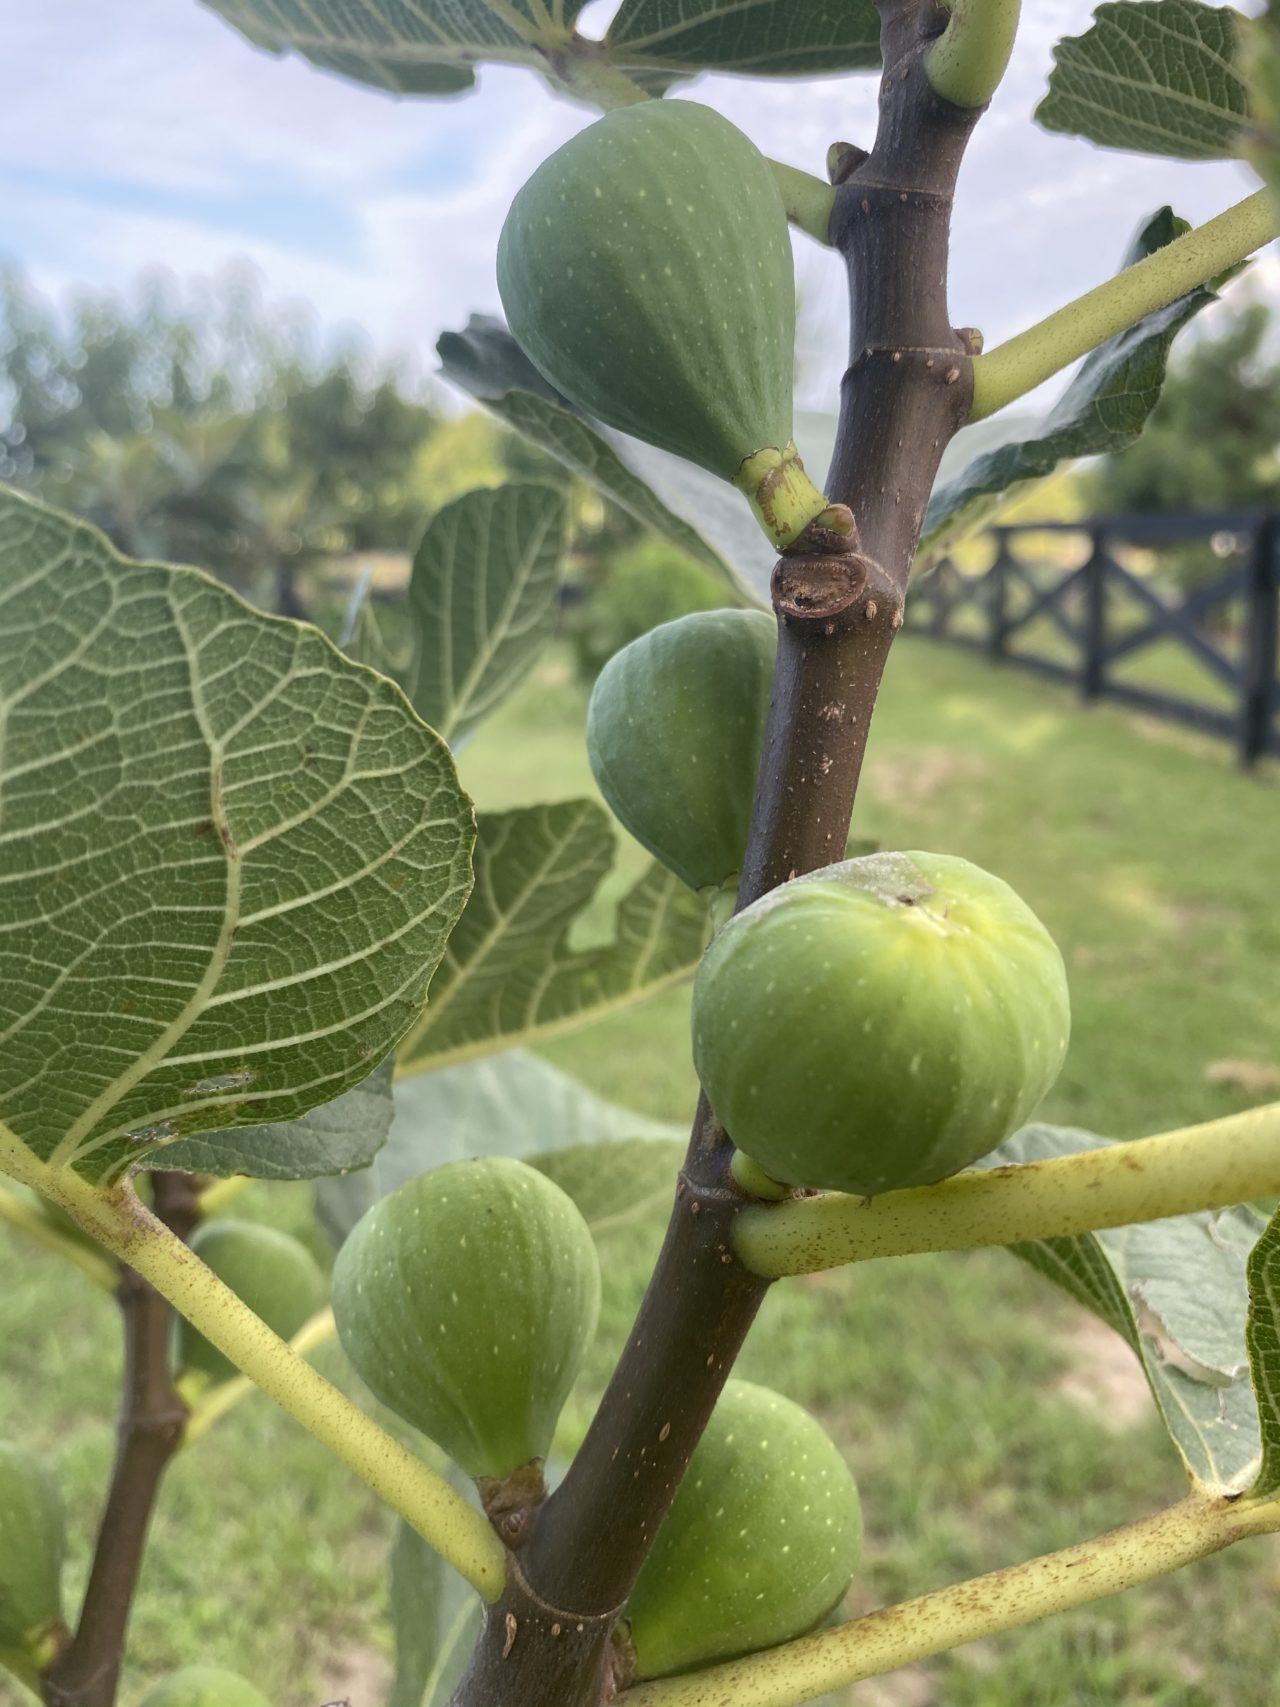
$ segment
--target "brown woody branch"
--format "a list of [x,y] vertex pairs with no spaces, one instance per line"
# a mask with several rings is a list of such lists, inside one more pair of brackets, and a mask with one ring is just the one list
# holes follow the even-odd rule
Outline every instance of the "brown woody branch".
[[[773,599],[779,627],[778,659],[739,906],[788,878],[842,857],[880,678],[900,620],[910,566],[942,450],[966,417],[973,383],[968,345],[949,323],[946,286],[951,201],[963,149],[977,116],[939,101],[923,72],[923,54],[949,15],[930,0],[880,0],[883,60],[879,131],[872,153],[840,184],[832,221],[832,238],[847,260],[851,300],[851,359],[843,382],[840,427],[826,495],[851,507],[858,537],[843,554],[782,559],[774,574]],[[635,1326],[590,1429],[561,1486],[543,1508],[453,1701],[459,1707],[597,1707],[612,1691],[609,1634],[767,1289],[733,1257],[732,1222],[746,1201],[728,1176],[732,1145],[702,1097],[667,1236]]]
[[[181,1443],[187,1412],[173,1385],[171,1369],[171,1309],[155,1290],[132,1270],[122,1265],[117,1291],[123,1322],[124,1363],[117,1447],[106,1503],[100,1521],[91,1571],[75,1633],[43,1680],[45,1707],[115,1707],[126,1633],[152,1515],[164,1472]],[[187,1239],[198,1220],[194,1177],[179,1172],[157,1172],[152,1174],[156,1214],[180,1236]]]

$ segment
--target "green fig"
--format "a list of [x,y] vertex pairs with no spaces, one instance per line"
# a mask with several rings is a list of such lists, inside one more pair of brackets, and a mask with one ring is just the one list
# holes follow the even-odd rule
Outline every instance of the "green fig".
[[800,1635],[818,1623],[844,1597],[861,1553],[862,1523],[857,1487],[845,1461],[817,1421],[792,1400],[743,1380],[728,1381],[637,1580],[626,1610],[639,1678],[665,1676],[772,1646]]
[[[326,1285],[323,1273],[309,1251],[295,1237],[265,1225],[219,1217],[202,1224],[191,1238],[191,1250],[282,1338],[291,1338],[325,1303]],[[193,1372],[203,1383],[228,1380],[238,1372],[232,1363],[184,1319],[178,1317],[175,1330],[175,1365],[181,1372]]]
[[65,1547],[65,1526],[61,1500],[46,1467],[31,1453],[11,1443],[0,1442],[0,1664],[30,1683],[56,1654],[59,1639],[65,1634],[62,1619],[61,1578]]
[[342,1345],[357,1372],[377,1398],[434,1441],[474,1480],[499,1482],[546,1456],[559,1415],[595,1329],[601,1290],[599,1263],[590,1231],[570,1197],[543,1175],[517,1160],[497,1157],[455,1162],[420,1174],[375,1204],[354,1228],[339,1253],[333,1276],[333,1307]]
[[147,1693],[140,1707],[269,1707],[267,1701],[252,1685],[236,1674],[214,1667],[197,1665],[184,1668],[162,1680]]
[[875,854],[837,864],[783,884],[736,916],[711,943],[694,982],[693,1019],[694,1060],[712,1106],[737,1146],[778,1182],[869,1195],[938,1181],[985,1156],[1026,1120],[1054,1081],[1064,1058],[1071,1024],[1063,958],[1042,923],[1006,883],[958,857],[912,852]]
[[595,779],[607,803],[625,828],[679,878],[696,891],[736,884],[745,851],[757,769],[770,698],[776,643],[775,622],[761,611],[724,610],[691,614],[655,628],[615,654],[597,678],[587,713],[587,751]]
[[826,501],[803,471],[792,437],[795,294],[792,253],[783,198],[770,165],[743,132],[710,108],[685,100],[643,102],[611,112],[582,131],[544,161],[515,197],[500,237],[497,260],[499,290],[512,332],[535,365],[569,401],[608,424],[685,458],[740,486],[774,544],[786,546],[826,509]]

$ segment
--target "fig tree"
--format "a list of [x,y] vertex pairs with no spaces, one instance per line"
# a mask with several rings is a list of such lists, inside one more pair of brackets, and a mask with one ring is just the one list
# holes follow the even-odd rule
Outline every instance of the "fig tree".
[[757,768],[769,704],[776,643],[775,622],[761,611],[722,610],[689,615],[655,628],[612,656],[597,679],[588,708],[587,750],[595,780],[611,809],[626,829],[680,879],[697,891],[736,883],[745,850]]
[[164,1679],[152,1688],[143,1699],[140,1707],[270,1707],[265,1699],[252,1685],[236,1674],[214,1667],[197,1665],[184,1668]]
[[61,1500],[47,1469],[33,1454],[13,1444],[0,1441],[0,1663],[28,1681],[53,1657],[56,1641],[62,1630],[61,1576],[65,1547],[65,1526]]
[[627,1608],[637,1673],[642,1678],[668,1675],[777,1644],[806,1632],[844,1597],[861,1552],[862,1524],[857,1487],[845,1461],[817,1421],[792,1400],[743,1380],[728,1381],[637,1580]]
[[574,1203],[557,1185],[520,1161],[501,1157],[453,1162],[415,1177],[375,1204],[352,1231],[339,1253],[333,1277],[333,1305],[341,1343],[357,1372],[376,1397],[433,1440],[476,1481],[504,1481],[525,1466],[546,1458],[559,1414],[595,1328],[600,1302],[600,1269],[591,1233]]
[[[309,1251],[293,1236],[267,1226],[229,1218],[217,1218],[198,1227],[190,1242],[192,1251],[282,1338],[290,1339],[325,1302],[325,1277]],[[178,1317],[175,1329],[175,1366],[181,1371],[194,1373],[202,1384],[229,1379],[238,1372],[229,1360],[184,1319]]]
[[1006,883],[958,857],[911,852],[869,854],[785,883],[740,913],[715,937],[696,975],[693,1004],[694,1058],[712,1107],[739,1148],[779,1182],[870,1195],[936,1181],[975,1162],[1024,1122],[1052,1084],[1064,1059],[1071,1023],[1062,956],[1042,923]]
[[784,547],[826,509],[826,501],[803,471],[792,437],[795,294],[792,254],[783,199],[769,163],[743,133],[715,111],[689,100],[643,102],[611,112],[587,127],[544,161],[516,196],[500,235],[497,260],[499,290],[512,332],[536,366],[568,400],[612,426],[698,464],[743,489],[771,540]]

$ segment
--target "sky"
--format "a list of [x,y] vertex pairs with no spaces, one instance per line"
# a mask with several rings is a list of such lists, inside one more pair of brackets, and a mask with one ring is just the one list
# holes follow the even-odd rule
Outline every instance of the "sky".
[[[515,190],[544,156],[593,117],[588,110],[556,97],[529,71],[484,67],[476,92],[446,101],[401,101],[256,50],[197,0],[0,0],[0,259],[19,262],[39,287],[60,298],[76,287],[120,288],[145,270],[164,267],[181,279],[212,276],[239,259],[253,262],[268,300],[308,302],[323,326],[359,326],[377,351],[405,355],[430,372],[435,337],[476,311],[498,312],[493,256],[502,219]],[[956,203],[951,296],[953,323],[981,326],[990,347],[1112,272],[1141,217],[1166,201],[1197,223],[1249,192],[1255,180],[1236,163],[1189,164],[1106,151],[1039,130],[1029,117],[1045,86],[1054,40],[1089,27],[1091,0],[1030,0],[1009,74],[970,146]],[[684,89],[737,122],[765,152],[821,175],[831,140],[871,141],[876,79],[863,75],[798,82],[708,76]],[[802,310],[802,402],[817,409],[832,401],[842,362],[844,299],[839,259],[804,238],[796,239]],[[580,20],[586,34],[603,31],[613,4],[594,0]]]

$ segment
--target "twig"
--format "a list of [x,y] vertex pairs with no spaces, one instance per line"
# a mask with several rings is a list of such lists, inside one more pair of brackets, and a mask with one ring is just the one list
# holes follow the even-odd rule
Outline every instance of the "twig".
[[0,1221],[18,1230],[26,1237],[79,1269],[97,1286],[106,1291],[115,1292],[118,1280],[116,1268],[97,1250],[77,1237],[60,1231],[36,1205],[24,1201],[5,1187],[0,1186]]
[[618,1707],[789,1707],[831,1691],[1136,1586],[1218,1552],[1235,1541],[1280,1529],[1280,1503],[1260,1505],[1200,1494],[1138,1522],[1062,1550],[892,1606],[827,1631],[690,1676],[645,1684],[620,1696]]
[[966,1172],[932,1186],[899,1191],[868,1199],[829,1193],[742,1213],[734,1227],[737,1253],[754,1272],[771,1277],[817,1271],[847,1263],[928,1251],[956,1250],[1066,1236],[1216,1208],[1280,1194],[1280,1102],[1179,1130],[1026,1164]]
[[[100,1522],[90,1576],[74,1636],[47,1673],[42,1687],[47,1707],[114,1707],[128,1624],[150,1523],[164,1472],[180,1444],[187,1413],[173,1386],[170,1356],[171,1311],[163,1298],[134,1269],[121,1265],[117,1289],[124,1329],[124,1366],[117,1450],[106,1503]],[[171,1172],[152,1175],[157,1214],[176,1237],[187,1238],[197,1219],[193,1177]]]

